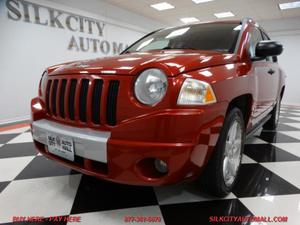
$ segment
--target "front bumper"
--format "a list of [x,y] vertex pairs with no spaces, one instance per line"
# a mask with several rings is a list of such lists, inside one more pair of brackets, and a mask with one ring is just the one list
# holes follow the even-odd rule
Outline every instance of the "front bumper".
[[77,156],[89,159],[100,162],[107,163],[107,147],[106,149],[108,139],[110,136],[110,132],[104,131],[96,131],[86,128],[80,128],[72,127],[64,125],[51,121],[44,119],[32,122],[32,133],[33,139],[42,144],[47,145],[47,133],[50,132],[57,135],[71,137],[74,143],[75,156]]
[[[187,179],[191,179],[196,177],[201,173],[209,158],[217,141],[224,117],[220,112],[225,111],[226,104],[219,103],[212,107],[208,107],[204,110],[188,110],[190,109],[160,111],[144,117],[140,117],[123,123],[107,131],[91,129],[87,127],[73,126],[56,121],[52,118],[48,118],[42,107],[35,107],[39,102],[38,98],[32,100],[32,132],[35,144],[39,151],[47,157],[83,173],[103,179],[109,180],[114,182],[137,185],[158,185],[175,183]],[[47,145],[45,135],[48,132],[64,135],[72,138],[74,142],[75,152],[75,160],[72,162],[52,154],[47,149]],[[168,173],[163,175],[154,168],[154,159],[160,159],[166,162],[168,166]]]

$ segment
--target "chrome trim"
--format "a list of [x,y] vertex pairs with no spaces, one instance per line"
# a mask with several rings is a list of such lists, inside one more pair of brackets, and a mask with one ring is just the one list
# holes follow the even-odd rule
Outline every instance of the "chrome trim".
[[47,133],[49,132],[58,135],[66,136],[72,138],[74,143],[74,149],[75,155],[83,157],[89,159],[101,162],[107,163],[107,142],[110,137],[111,133],[106,131],[97,131],[87,128],[80,128],[64,125],[51,121],[44,119],[36,121],[32,122],[32,129],[33,139],[43,144],[47,145]]

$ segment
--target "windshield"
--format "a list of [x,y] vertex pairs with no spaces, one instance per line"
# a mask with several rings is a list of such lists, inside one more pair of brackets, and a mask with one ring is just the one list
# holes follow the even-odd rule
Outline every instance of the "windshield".
[[174,49],[183,49],[206,50],[217,51],[227,53],[233,53],[235,48],[238,37],[241,27],[240,23],[212,23],[208,24],[197,24],[184,26],[173,28],[163,29],[153,33],[143,38],[128,48],[124,53],[135,52],[142,52],[151,50]]

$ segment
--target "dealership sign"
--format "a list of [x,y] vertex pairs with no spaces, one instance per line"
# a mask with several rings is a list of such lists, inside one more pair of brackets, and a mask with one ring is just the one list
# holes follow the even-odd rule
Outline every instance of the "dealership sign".
[[[107,24],[102,21],[84,16],[42,5],[22,0],[6,0],[7,17],[11,20],[35,24],[37,25],[50,27],[56,29],[67,30],[75,34],[70,37],[70,38],[67,50],[87,52],[101,53],[105,55],[112,54],[118,54],[126,47],[124,43],[102,39],[104,38]],[[93,37],[86,37],[87,35]],[[82,34],[81,36],[77,34]]]

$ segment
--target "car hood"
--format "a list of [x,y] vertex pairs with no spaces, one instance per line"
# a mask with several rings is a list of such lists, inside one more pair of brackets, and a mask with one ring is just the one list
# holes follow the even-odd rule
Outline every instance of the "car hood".
[[124,54],[111,57],[107,57],[90,60],[77,61],[53,66],[48,68],[49,75],[82,74],[101,74],[114,75],[112,74],[121,75],[136,75],[148,68],[160,68],[169,76],[173,76],[190,71],[203,68],[231,63],[235,62],[235,55],[231,54],[223,54],[218,52],[190,50],[160,50],[158,51],[140,52]]

